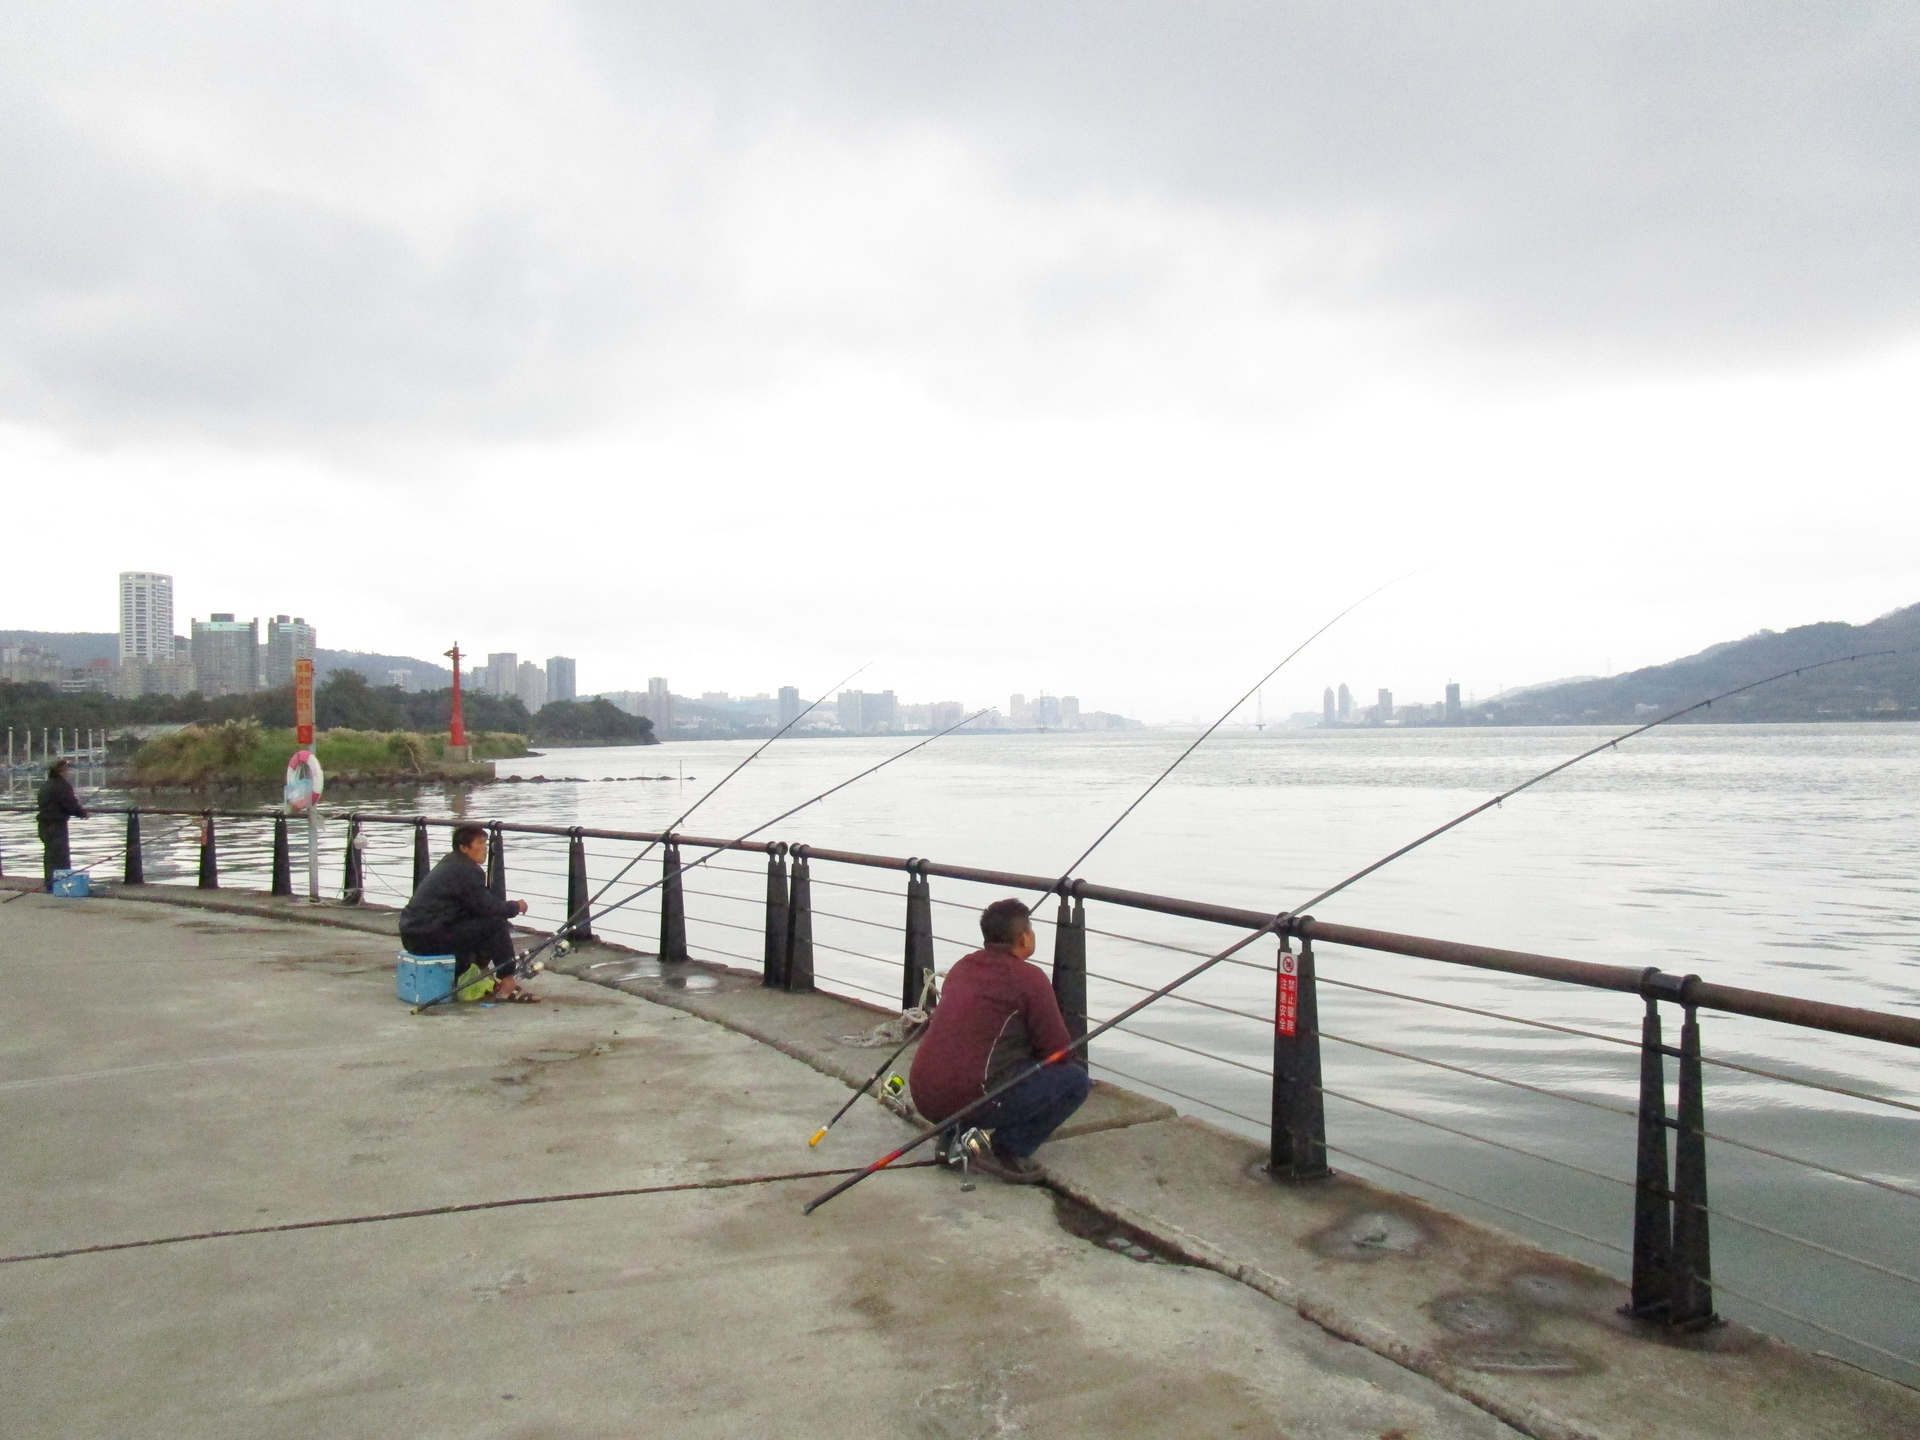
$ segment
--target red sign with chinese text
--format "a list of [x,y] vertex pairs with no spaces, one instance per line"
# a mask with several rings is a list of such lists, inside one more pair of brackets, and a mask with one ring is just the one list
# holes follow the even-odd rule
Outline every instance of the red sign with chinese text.
[[301,747],[312,746],[314,739],[314,687],[313,662],[309,657],[295,660],[293,681],[296,740]]
[[1296,957],[1289,952],[1279,956],[1277,985],[1275,1027],[1278,1034],[1291,1037],[1296,1034],[1298,1008],[1298,982]]

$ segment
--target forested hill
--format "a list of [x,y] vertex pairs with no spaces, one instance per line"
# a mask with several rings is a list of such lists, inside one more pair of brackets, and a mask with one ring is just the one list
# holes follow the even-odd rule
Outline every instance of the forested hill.
[[1858,626],[1836,621],[1808,625],[1781,633],[1765,631],[1666,664],[1612,677],[1553,686],[1522,693],[1501,703],[1475,707],[1475,723],[1514,724],[1616,723],[1647,719],[1753,680],[1804,665],[1868,651],[1897,650],[1897,655],[1833,665],[1780,680],[1687,717],[1699,723],[1920,720],[1920,605],[1912,605]]

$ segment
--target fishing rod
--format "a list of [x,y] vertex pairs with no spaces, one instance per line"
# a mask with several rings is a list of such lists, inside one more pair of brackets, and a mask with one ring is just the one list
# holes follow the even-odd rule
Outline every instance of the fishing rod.
[[[858,781],[919,750],[987,713],[983,709],[860,772],[740,835],[686,865],[678,874],[698,868],[710,862],[713,858]],[[591,920],[597,922],[613,912],[659,888],[666,881],[664,877],[636,890],[591,915]],[[417,1014],[453,999],[458,990],[415,1007],[410,1013]],[[540,950],[550,946],[560,937],[556,934],[543,941]],[[529,962],[537,950],[520,959]]]
[[1550,777],[1625,741],[1731,697],[1777,681],[1831,665],[1915,652],[1892,649],[1842,656],[1797,667],[1729,689],[1643,724],[1556,765],[1509,789],[1360,870],[1297,907],[1279,915],[1077,1039],[1023,1071],[918,1136],[808,1202],[802,1209],[807,1215],[942,1132],[953,1129],[1028,1078],[1051,1065],[1063,1063],[1092,1040],[1156,1003],[1268,933],[1292,936],[1311,919],[1302,913],[1438,836]]
[[[515,973],[531,977],[539,968],[538,957],[561,942],[576,929],[595,904],[636,865],[650,855],[660,842],[651,841],[608,880],[554,931],[531,950],[515,959]],[[667,826],[665,832],[669,837],[693,813],[770,746],[837,691],[871,665],[867,662],[849,674],[797,714],[734,767]],[[410,1012],[415,1014],[456,998],[461,988],[457,985],[446,995],[423,1003]]]
[[[1069,866],[1042,894],[1060,893],[1064,906],[1067,887],[1074,873],[1086,860],[1166,778],[1275,675],[1322,635],[1355,609],[1383,591],[1420,572],[1414,571],[1383,584],[1346,607],[1300,643],[1231,705],[1169,764]],[[899,1046],[874,1074],[808,1142],[810,1147],[816,1145],[850,1109],[855,1102],[871,1090],[916,1037],[909,1026],[909,1032]]]
[[905,1022],[902,1041],[873,1074],[808,1141],[809,1148],[816,1147],[862,1097],[869,1093],[919,1035],[921,1028],[928,1022],[930,1005],[937,1003],[937,982],[934,972],[928,971],[919,1004],[904,1011],[901,1018]]

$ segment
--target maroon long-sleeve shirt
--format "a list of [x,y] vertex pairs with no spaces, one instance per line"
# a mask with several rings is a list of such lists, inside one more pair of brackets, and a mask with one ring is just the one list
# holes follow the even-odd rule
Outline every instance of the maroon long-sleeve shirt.
[[1008,947],[991,946],[956,961],[942,983],[939,1001],[910,1068],[910,1083],[915,1107],[932,1122],[941,1121],[980,1097],[1019,1068],[1068,1046],[1070,1037],[1047,976],[1038,967],[1016,958]]

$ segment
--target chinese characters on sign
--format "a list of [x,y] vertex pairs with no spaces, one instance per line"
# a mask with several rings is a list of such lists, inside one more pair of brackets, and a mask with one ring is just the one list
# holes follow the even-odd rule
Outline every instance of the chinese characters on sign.
[[1279,957],[1275,1023],[1277,1034],[1290,1037],[1296,1034],[1298,1007],[1298,981],[1296,956],[1285,952]]
[[293,681],[296,743],[303,747],[312,746],[314,739],[314,705],[313,660],[303,657],[295,660]]

